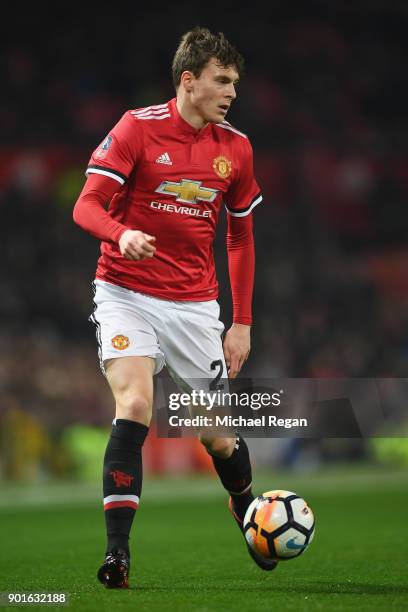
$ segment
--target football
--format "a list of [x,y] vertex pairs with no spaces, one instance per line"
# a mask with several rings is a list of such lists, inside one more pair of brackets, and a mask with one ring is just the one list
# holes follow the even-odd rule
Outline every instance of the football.
[[273,490],[264,493],[254,499],[247,509],[244,519],[244,529],[245,537],[249,545],[256,553],[260,554],[266,558],[280,560],[288,560],[299,556],[307,549],[314,537],[315,523],[313,512],[304,499],[293,492],[282,490]]

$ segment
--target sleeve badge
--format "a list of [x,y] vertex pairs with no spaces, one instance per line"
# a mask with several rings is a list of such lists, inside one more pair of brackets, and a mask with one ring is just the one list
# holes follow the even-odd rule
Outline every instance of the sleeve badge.
[[130,343],[129,338],[123,335],[116,335],[116,336],[112,338],[111,342],[113,347],[118,350],[124,350],[129,347]]
[[97,149],[95,154],[95,158],[101,159],[105,158],[110,147],[112,143],[113,139],[111,135],[108,135],[105,139],[100,145]]

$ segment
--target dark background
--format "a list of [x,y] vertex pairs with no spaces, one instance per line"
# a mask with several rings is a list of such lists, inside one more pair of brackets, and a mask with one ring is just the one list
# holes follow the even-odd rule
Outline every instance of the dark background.
[[[91,286],[98,254],[98,242],[81,231],[72,221],[72,208],[85,180],[84,173],[90,154],[126,109],[165,101],[172,97],[171,62],[181,35],[198,24],[224,33],[246,58],[246,73],[238,87],[238,97],[227,119],[251,138],[254,149],[256,174],[265,199],[254,212],[257,263],[254,302],[253,349],[242,375],[262,377],[407,377],[408,369],[407,197],[408,193],[408,91],[406,74],[408,5],[403,1],[328,1],[252,3],[241,8],[231,1],[206,6],[122,3],[57,9],[51,5],[38,5],[31,13],[12,7],[1,36],[0,168],[1,256],[0,281],[0,382],[3,425],[32,414],[53,433],[74,422],[105,426],[111,418],[112,401],[98,367],[94,332],[87,318],[92,310]],[[224,217],[215,243],[223,320],[229,326],[231,309],[226,260]]]

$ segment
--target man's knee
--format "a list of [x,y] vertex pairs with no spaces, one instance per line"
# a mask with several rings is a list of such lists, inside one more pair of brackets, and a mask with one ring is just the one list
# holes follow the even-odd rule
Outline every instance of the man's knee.
[[234,450],[236,439],[234,438],[211,438],[204,435],[199,436],[200,441],[206,448],[209,453],[217,457],[224,458],[229,458],[232,454]]
[[116,418],[136,421],[145,425],[149,425],[151,420],[152,410],[151,402],[146,398],[138,395],[134,395],[130,392],[123,394],[116,398]]
[[116,418],[136,421],[145,425],[149,425],[151,420],[153,397],[153,376],[154,362],[151,358],[139,357],[127,357],[129,358],[113,359],[108,361],[105,365],[106,373],[108,381],[115,399],[116,407]]
[[133,379],[128,376],[117,376],[114,382],[111,386],[115,400],[116,406],[116,419],[126,419],[130,421],[136,421],[145,425],[149,425],[152,417],[152,405],[153,399],[148,385],[142,384],[135,378]]

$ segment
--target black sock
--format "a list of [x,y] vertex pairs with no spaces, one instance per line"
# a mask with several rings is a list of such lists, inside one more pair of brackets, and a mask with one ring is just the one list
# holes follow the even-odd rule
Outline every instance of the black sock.
[[248,448],[243,438],[238,435],[236,439],[235,447],[231,456],[227,459],[212,456],[213,463],[216,470],[224,487],[230,494],[232,498],[234,510],[240,519],[243,520],[247,508],[254,498],[251,488],[252,478],[251,467]]
[[115,419],[104,457],[103,482],[104,505],[107,534],[108,539],[107,546],[107,552],[119,548],[123,549],[129,554],[128,540],[135,512],[138,506],[142,487],[142,447],[148,432],[148,427],[140,423],[123,419]]

